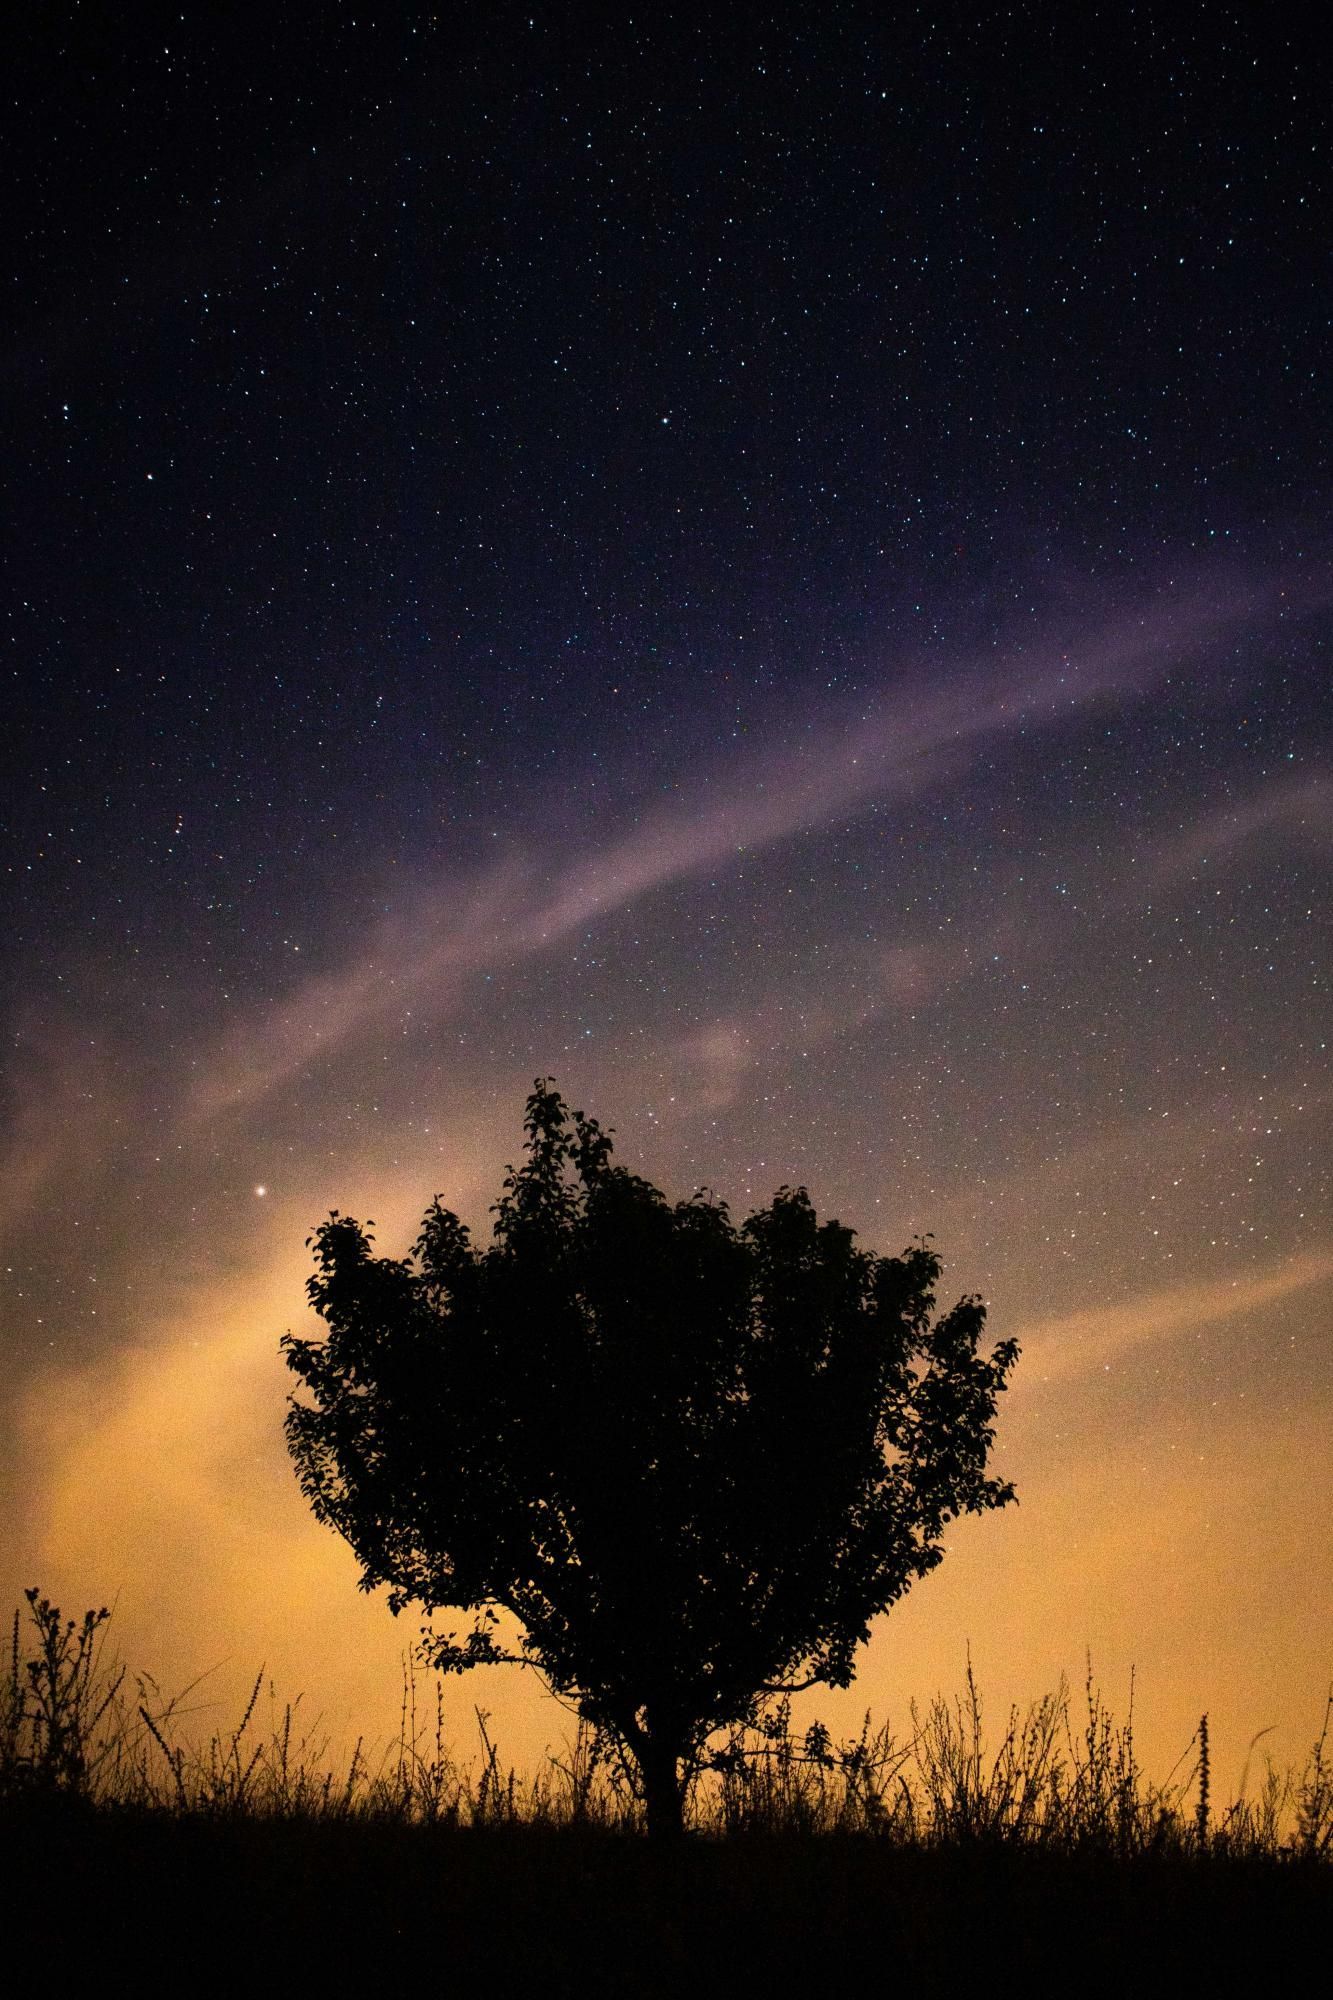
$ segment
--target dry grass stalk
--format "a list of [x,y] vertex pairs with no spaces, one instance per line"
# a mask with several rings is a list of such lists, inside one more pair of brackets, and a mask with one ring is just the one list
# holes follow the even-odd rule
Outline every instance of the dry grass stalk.
[[[1304,1771],[1277,1773],[1269,1762],[1255,1798],[1246,1798],[1249,1758],[1238,1797],[1215,1821],[1207,1716],[1196,1734],[1197,1760],[1159,1786],[1147,1781],[1134,1755],[1134,1684],[1126,1722],[1117,1724],[1088,1673],[1078,1726],[1066,1682],[1024,1712],[1011,1708],[996,1747],[989,1746],[982,1698],[969,1661],[962,1695],[911,1711],[912,1731],[904,1741],[865,1718],[858,1734],[838,1744],[821,1722],[794,1731],[789,1701],[775,1701],[696,1762],[687,1796],[690,1825],[704,1836],[851,1836],[916,1846],[1003,1845],[1062,1852],[1093,1850],[1121,1858],[1157,1854],[1333,1858],[1333,1692]],[[549,1826],[629,1832],[641,1829],[643,1812],[631,1766],[587,1723],[531,1778],[503,1766],[485,1711],[477,1709],[480,1768],[459,1763],[447,1748],[442,1685],[435,1678],[433,1712],[423,1720],[415,1665],[405,1662],[399,1738],[373,1761],[359,1739],[342,1774],[332,1771],[318,1721],[306,1728],[299,1700],[281,1705],[269,1683],[267,1728],[259,1720],[264,1676],[257,1677],[238,1725],[199,1743],[187,1733],[198,1682],[170,1699],[145,1675],[127,1695],[125,1668],[104,1660],[105,1611],[70,1621],[35,1591],[26,1594],[36,1647],[25,1655],[17,1612],[0,1699],[0,1805],[37,1794],[78,1799],[108,1810],[148,1809],[178,1814],[484,1827]]]

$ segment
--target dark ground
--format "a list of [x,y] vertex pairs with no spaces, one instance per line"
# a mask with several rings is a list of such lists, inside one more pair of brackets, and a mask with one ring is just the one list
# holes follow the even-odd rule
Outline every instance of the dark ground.
[[0,1822],[0,1891],[10,1992],[125,1981],[131,1991],[253,1990],[277,1981],[292,1991],[349,1991],[427,1982],[431,1991],[606,1995],[849,1991],[961,1992],[1017,1980],[1028,1993],[1295,1991],[1302,1967],[1326,1961],[1333,1927],[1333,1874],[1291,1862],[1046,1856],[1007,1849],[906,1850],[837,1838],[694,1842],[664,1856],[627,1837],[521,1828],[491,1830],[10,1810]]

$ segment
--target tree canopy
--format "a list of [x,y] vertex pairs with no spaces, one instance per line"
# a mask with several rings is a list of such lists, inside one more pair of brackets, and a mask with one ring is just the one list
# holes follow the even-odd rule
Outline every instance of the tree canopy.
[[[673,1204],[649,1181],[613,1164],[610,1137],[539,1078],[525,1110],[526,1158],[507,1172],[488,1248],[435,1199],[408,1259],[375,1256],[370,1228],[335,1212],[316,1230],[309,1298],[328,1329],[323,1341],[285,1337],[284,1352],[311,1400],[291,1400],[285,1430],[302,1486],[318,1516],[345,1536],[362,1566],[362,1588],[388,1585],[391,1605],[474,1613],[469,1632],[427,1635],[428,1656],[445,1671],[518,1658],[626,1750],[640,1773],[651,1833],[679,1827],[684,1780],[712,1731],[753,1718],[765,1696],[820,1684],[847,1686],[871,1621],[940,1561],[947,1522],[1011,1502],[1013,1486],[985,1473],[997,1400],[1018,1354],[1012,1340],[981,1353],[985,1306],[971,1296],[934,1318],[939,1259],[924,1240],[894,1258],[870,1254],[839,1221],[819,1221],[805,1188],[785,1188],[738,1228],[724,1203],[703,1193]],[[517,1653],[500,1643],[499,1611],[518,1621]]]

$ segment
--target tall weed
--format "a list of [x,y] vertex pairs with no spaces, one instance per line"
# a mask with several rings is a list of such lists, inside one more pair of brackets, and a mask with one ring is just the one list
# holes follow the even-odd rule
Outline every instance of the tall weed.
[[[688,1776],[687,1821],[700,1836],[852,1836],[916,1847],[1008,1846],[1064,1852],[1093,1850],[1111,1856],[1224,1854],[1333,1860],[1333,1693],[1303,1771],[1278,1773],[1268,1761],[1254,1797],[1247,1797],[1248,1761],[1238,1798],[1219,1813],[1212,1798],[1206,1717],[1174,1772],[1159,1786],[1144,1776],[1135,1752],[1133,1683],[1126,1721],[1117,1722],[1088,1672],[1077,1709],[1066,1682],[1024,1711],[1012,1707],[995,1742],[969,1659],[962,1694],[910,1710],[911,1730],[901,1739],[866,1716],[858,1733],[838,1742],[819,1721],[797,1731],[787,1699],[776,1700],[698,1757]],[[375,1756],[358,1740],[344,1769],[331,1769],[319,1719],[307,1721],[300,1699],[282,1704],[261,1672],[236,1726],[200,1740],[191,1733],[198,1683],[169,1698],[147,1674],[129,1685],[125,1666],[105,1658],[106,1610],[70,1620],[35,1590],[28,1592],[27,1644],[17,1611],[0,1696],[0,1806],[38,1795],[71,1797],[107,1810],[146,1809],[193,1816],[374,1821],[406,1825],[582,1827],[621,1833],[642,1830],[643,1814],[636,1776],[616,1744],[580,1720],[570,1741],[532,1776],[504,1766],[485,1711],[476,1710],[480,1757],[462,1762],[447,1744],[442,1683],[434,1676],[427,1710],[413,1661],[405,1662],[398,1739]]]

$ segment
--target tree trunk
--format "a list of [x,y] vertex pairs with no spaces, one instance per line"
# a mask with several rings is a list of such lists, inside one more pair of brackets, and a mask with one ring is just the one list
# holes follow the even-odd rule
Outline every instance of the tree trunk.
[[683,1834],[683,1790],[680,1773],[680,1754],[676,1745],[659,1737],[648,1736],[636,1752],[643,1781],[648,1837],[653,1843],[678,1840]]

